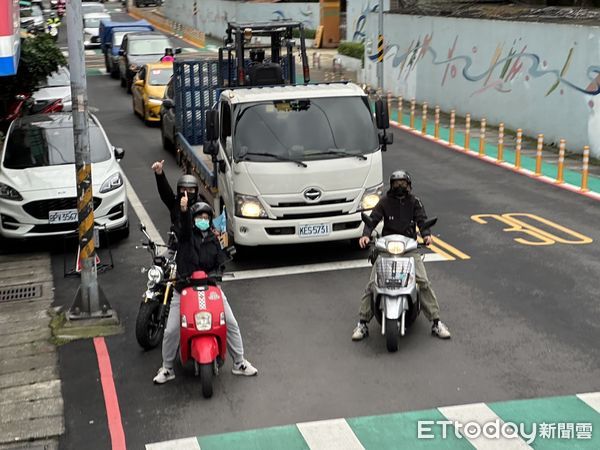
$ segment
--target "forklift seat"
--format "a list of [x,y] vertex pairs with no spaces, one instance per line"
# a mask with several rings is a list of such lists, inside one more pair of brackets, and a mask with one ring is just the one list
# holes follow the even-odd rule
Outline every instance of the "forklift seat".
[[284,83],[281,65],[274,63],[257,63],[259,64],[254,64],[249,68],[248,75],[250,85],[257,86],[280,85]]

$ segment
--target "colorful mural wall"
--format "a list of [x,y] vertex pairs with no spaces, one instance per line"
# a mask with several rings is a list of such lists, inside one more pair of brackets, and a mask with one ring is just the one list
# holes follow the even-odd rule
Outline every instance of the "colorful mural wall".
[[[522,128],[529,136],[544,133],[547,141],[556,142],[561,138],[567,139],[568,148],[576,151],[589,144],[594,157],[600,157],[600,57],[600,27],[575,25],[409,16],[386,13],[384,23],[386,39],[384,89],[407,98],[416,98],[418,102],[440,105],[445,110],[456,109],[459,114],[471,113],[475,117],[486,117],[490,123],[504,122],[511,129]],[[377,14],[370,13],[365,22],[364,31],[367,48],[377,38]],[[367,55],[364,76],[367,83],[377,85],[375,55]]]
[[[245,22],[252,21],[261,21],[290,19],[302,22],[307,29],[316,29],[320,22],[320,3],[266,3],[240,2],[220,0],[171,0],[163,2],[166,15],[170,18],[186,25],[194,27],[216,38],[222,38],[225,32],[227,21],[234,21]],[[194,15],[194,5],[196,5],[196,15]]]

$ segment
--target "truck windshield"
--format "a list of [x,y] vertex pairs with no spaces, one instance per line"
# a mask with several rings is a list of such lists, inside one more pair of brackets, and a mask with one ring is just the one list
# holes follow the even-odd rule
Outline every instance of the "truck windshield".
[[378,140],[371,113],[365,98],[357,97],[341,97],[319,98],[261,102],[240,105],[235,113],[234,148],[234,156],[237,160],[243,155],[249,155],[244,158],[256,161],[274,161],[266,156],[250,155],[263,153],[304,161],[348,157],[356,157],[375,152],[378,148]]

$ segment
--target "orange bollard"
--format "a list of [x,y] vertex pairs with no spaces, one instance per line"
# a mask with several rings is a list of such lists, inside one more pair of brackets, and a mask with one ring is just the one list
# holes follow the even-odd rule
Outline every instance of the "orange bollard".
[[503,161],[504,139],[504,123],[499,123],[498,144],[497,159],[498,163]]
[[435,107],[434,120],[434,137],[435,139],[439,139],[440,124],[440,107],[436,105]]
[[403,123],[403,97],[401,96],[399,97],[398,98],[398,122],[401,126]]
[[536,160],[535,175],[537,176],[541,176],[542,172],[542,161],[543,143],[544,135],[542,134],[538,134],[537,147],[536,156]]
[[589,159],[589,155],[590,151],[589,146],[584,146],[583,155],[582,179],[581,186],[581,191],[585,192],[589,191],[588,186],[588,181]]
[[465,130],[464,143],[463,147],[465,151],[468,151],[470,146],[470,135],[471,117],[469,113],[467,113],[465,119]]
[[410,121],[409,125],[410,129],[414,129],[415,117],[416,102],[415,99],[412,99],[411,101],[410,112]]
[[454,144],[455,123],[455,110],[453,109],[450,114],[450,120],[449,139],[449,144],[452,145]]
[[482,117],[481,122],[479,141],[479,155],[484,157],[485,153],[485,144],[486,124],[486,119]]
[[564,167],[565,151],[566,143],[565,139],[560,139],[559,148],[559,153],[558,166],[556,184],[560,184],[564,183]]
[[421,131],[423,135],[427,135],[427,115],[428,105],[426,101],[422,106],[422,124]]
[[515,167],[518,169],[522,168],[521,167],[521,160],[522,138],[522,129],[518,128],[520,129],[517,129],[516,141],[515,156]]

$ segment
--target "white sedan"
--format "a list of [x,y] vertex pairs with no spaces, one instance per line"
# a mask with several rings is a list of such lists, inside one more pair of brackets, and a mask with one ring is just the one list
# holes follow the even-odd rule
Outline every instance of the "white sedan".
[[[0,236],[7,238],[23,238],[60,235],[74,233],[78,226],[76,176],[72,121],[71,113],[59,113],[47,115],[31,115],[15,120],[9,128],[0,157]],[[118,162],[123,156],[123,150],[112,146],[98,120],[90,114],[89,129],[93,190],[94,216],[96,226],[103,230],[114,232],[120,237],[126,237],[129,231],[125,182],[124,175]]]

